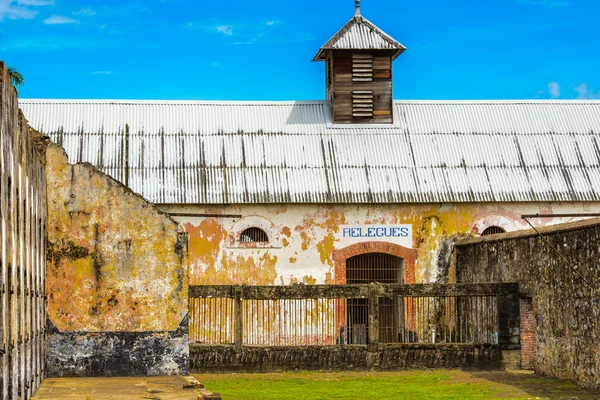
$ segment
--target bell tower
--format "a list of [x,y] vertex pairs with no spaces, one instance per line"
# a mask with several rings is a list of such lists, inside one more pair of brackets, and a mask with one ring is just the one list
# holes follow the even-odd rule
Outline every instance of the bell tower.
[[393,122],[392,79],[392,63],[406,48],[381,30],[361,15],[360,0],[355,0],[355,16],[339,30],[318,52],[312,61],[326,61],[326,95],[331,104],[333,122],[337,124],[359,124],[363,123],[374,124],[389,124]]

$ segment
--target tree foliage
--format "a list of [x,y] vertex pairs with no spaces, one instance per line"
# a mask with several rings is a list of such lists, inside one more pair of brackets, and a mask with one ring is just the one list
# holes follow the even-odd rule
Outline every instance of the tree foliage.
[[16,69],[12,67],[8,67],[7,70],[10,76],[15,87],[17,87],[23,84],[24,83],[24,79],[23,77]]

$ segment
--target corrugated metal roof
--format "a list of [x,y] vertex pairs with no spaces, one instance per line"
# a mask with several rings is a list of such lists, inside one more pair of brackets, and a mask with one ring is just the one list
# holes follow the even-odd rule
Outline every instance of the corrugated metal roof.
[[[546,201],[600,201],[600,101],[395,101],[395,126],[331,125],[329,102],[261,102],[21,100],[20,104],[31,125],[65,147],[72,162],[90,162],[120,181],[125,182],[125,159],[129,160],[129,187],[155,203],[221,204],[240,203],[351,203]],[[129,133],[129,155],[125,146],[127,129]]]
[[360,15],[357,15],[342,27],[329,41],[324,44],[313,60],[323,60],[325,56],[324,50],[348,50],[352,49],[361,50],[395,50],[393,57],[394,59],[407,49],[401,44],[376,26],[368,20]]

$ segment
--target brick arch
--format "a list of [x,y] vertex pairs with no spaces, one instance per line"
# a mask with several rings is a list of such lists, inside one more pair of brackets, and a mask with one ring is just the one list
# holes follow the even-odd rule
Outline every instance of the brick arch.
[[341,249],[334,249],[332,253],[334,264],[334,280],[336,284],[346,284],[346,260],[354,256],[371,253],[382,253],[392,255],[404,259],[404,276],[406,285],[415,283],[415,267],[417,255],[417,250],[404,247],[393,243],[377,241],[370,241],[368,242],[363,242],[350,245]]

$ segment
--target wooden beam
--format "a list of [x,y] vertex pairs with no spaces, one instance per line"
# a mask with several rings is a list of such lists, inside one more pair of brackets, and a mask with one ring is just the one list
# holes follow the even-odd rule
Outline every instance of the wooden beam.
[[189,286],[189,297],[194,298],[210,297],[219,298],[235,298],[236,293],[241,293],[242,299],[254,299],[259,300],[278,299],[331,298],[368,298],[370,293],[375,290],[379,297],[392,297],[396,296],[413,297],[461,297],[484,296],[494,296],[501,294],[519,293],[519,283],[464,283],[447,285],[441,284],[379,284],[357,285],[293,285],[283,286],[209,285],[203,286],[193,285]]

